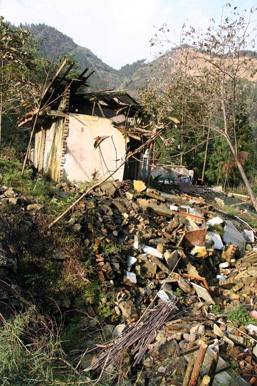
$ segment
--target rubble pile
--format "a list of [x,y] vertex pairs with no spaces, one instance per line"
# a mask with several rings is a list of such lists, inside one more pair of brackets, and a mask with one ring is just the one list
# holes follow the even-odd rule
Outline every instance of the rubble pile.
[[[133,187],[128,182],[119,184],[112,182],[97,189],[85,203],[87,214],[79,224],[73,219],[73,226],[85,234],[85,242],[89,247],[92,242],[97,246],[95,261],[100,282],[109,282],[117,289],[117,300],[113,306],[113,312],[122,318],[122,324],[117,326],[119,338],[115,337],[110,350],[110,343],[106,346],[102,357],[98,357],[96,368],[103,366],[107,373],[114,366],[112,362],[122,357],[122,350],[129,349],[135,354],[135,346],[138,339],[138,325],[145,327],[144,316],[170,304],[172,309],[170,319],[152,330],[145,355],[138,360],[138,353],[134,358],[134,364],[143,366],[144,370],[140,375],[141,384],[153,385],[157,382],[175,382],[170,384],[183,384],[174,380],[184,376],[192,353],[196,356],[202,344],[206,345],[201,377],[208,374],[215,351],[219,352],[219,359],[213,384],[218,385],[237,380],[237,385],[249,383],[257,386],[257,339],[257,328],[253,326],[254,320],[250,315],[255,306],[257,257],[255,231],[250,227],[237,221],[232,217],[221,216],[209,211],[210,206],[201,196],[192,197],[182,195],[169,194],[146,188],[143,183],[134,181]],[[230,315],[239,315],[242,304],[247,310],[247,324],[239,322],[238,326],[230,321]],[[120,249],[107,254],[102,246],[114,245]],[[94,224],[88,213],[89,207],[94,213]],[[231,364],[237,368],[237,372],[231,368]],[[184,365],[178,363],[183,359]]]
[[[97,359],[90,353],[83,353],[83,362],[91,372],[97,371],[108,380],[113,376],[113,384],[118,384],[113,375],[119,365],[123,370],[125,384],[150,385],[196,385],[198,380],[203,385],[248,384],[257,385],[257,329],[252,312],[256,309],[257,268],[256,232],[251,226],[237,218],[212,209],[212,204],[204,199],[198,191],[187,193],[166,193],[160,190],[148,189],[142,181],[108,181],[91,192],[65,219],[65,226],[82,239],[86,250],[90,251],[96,275],[101,285],[108,284],[117,294],[112,306],[113,315],[121,322],[113,328],[113,338],[98,355]],[[1,199],[17,206],[19,197],[6,188],[2,193]],[[86,309],[92,318],[97,317],[97,304],[93,304]],[[37,212],[43,208],[26,202],[26,211]],[[0,272],[5,272],[12,259],[0,261]],[[61,183],[62,195],[68,194],[67,184]],[[194,366],[196,362],[199,370],[198,375]]]

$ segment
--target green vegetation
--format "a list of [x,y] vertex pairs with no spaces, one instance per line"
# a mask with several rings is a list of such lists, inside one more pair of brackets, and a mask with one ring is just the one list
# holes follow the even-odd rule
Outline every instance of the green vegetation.
[[[186,27],[181,41],[190,45],[178,47],[174,56],[176,67],[164,91],[158,87],[149,88],[142,93],[141,101],[157,126],[165,128],[164,135],[166,139],[161,143],[156,140],[154,154],[163,153],[159,159],[163,161],[163,154],[167,163],[174,157],[177,163],[183,164],[188,167],[194,169],[198,178],[203,181],[207,179],[209,183],[223,184],[224,188],[238,185],[243,180],[253,205],[257,211],[257,203],[252,186],[255,180],[256,158],[254,153],[256,137],[254,137],[255,126],[251,127],[252,118],[257,113],[251,110],[252,117],[249,114],[249,95],[254,96],[250,84],[254,85],[257,66],[253,56],[248,56],[244,50],[250,42],[254,45],[254,38],[255,28],[252,29],[250,20],[254,13],[253,9],[240,15],[233,9],[230,17],[223,18],[221,25],[212,20],[205,34],[191,27]],[[163,36],[157,37],[154,43],[161,43],[167,32],[164,28],[160,30]],[[175,125],[170,125],[167,118],[175,116],[179,122]]]
[[251,311],[250,311],[243,306],[240,306],[235,310],[227,313],[226,318],[227,316],[227,320],[231,321],[236,327],[243,326],[250,324],[257,325],[257,320],[250,316]]
[[[19,200],[16,205],[3,202],[0,208],[1,234],[3,241],[8,230],[8,240],[12,245],[12,249],[18,253],[19,276],[10,273],[14,288],[22,288],[22,299],[17,290],[11,290],[11,309],[14,316],[9,320],[1,315],[0,326],[0,354],[1,364],[0,377],[2,385],[71,385],[81,382],[90,384],[91,380],[85,372],[77,371],[69,361],[68,353],[73,349],[86,350],[89,341],[102,343],[107,341],[103,331],[106,323],[118,321],[118,316],[114,313],[113,306],[116,294],[114,287],[104,283],[99,283],[93,262],[96,250],[106,256],[117,253],[119,249],[112,243],[99,245],[91,244],[85,248],[83,236],[94,230],[86,226],[83,233],[73,233],[71,224],[62,221],[49,232],[48,226],[52,218],[59,214],[80,194],[79,189],[64,182],[56,184],[35,173],[33,169],[27,167],[24,177],[20,175],[21,163],[15,156],[15,152],[5,149],[0,156],[0,171],[3,185],[12,187],[14,192],[19,194]],[[35,202],[44,204],[44,209],[36,215],[25,210],[26,206]],[[87,216],[94,222],[94,208],[88,203]],[[94,309],[97,315],[97,319],[88,315],[88,307]],[[72,213],[72,218],[76,221],[82,214],[77,210]],[[62,186],[67,190],[64,196]],[[80,343],[73,339],[77,336]]]
[[[39,314],[34,306],[30,306],[22,313],[16,315],[10,322],[2,318],[2,326],[0,329],[0,354],[1,364],[0,373],[1,385],[12,386],[21,386],[29,385],[33,386],[48,385],[69,385],[74,384],[81,379],[66,361],[61,347],[60,332],[54,321]],[[84,381],[89,380],[85,376]]]

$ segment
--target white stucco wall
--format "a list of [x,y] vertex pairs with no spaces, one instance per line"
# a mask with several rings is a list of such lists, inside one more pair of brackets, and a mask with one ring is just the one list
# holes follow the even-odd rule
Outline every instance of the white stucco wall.
[[[103,118],[79,114],[69,113],[69,130],[67,140],[67,148],[64,160],[64,174],[70,181],[83,182],[93,180],[93,174],[97,172],[96,179],[103,179],[110,175],[124,160],[126,152],[126,140],[119,131],[113,127],[110,120]],[[95,138],[99,136],[110,136],[102,142],[96,150],[94,147]],[[124,171],[123,165],[111,178],[122,180]]]

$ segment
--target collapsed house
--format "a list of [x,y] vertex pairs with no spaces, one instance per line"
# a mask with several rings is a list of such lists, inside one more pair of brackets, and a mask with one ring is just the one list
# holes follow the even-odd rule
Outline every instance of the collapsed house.
[[[42,101],[35,130],[34,148],[31,154],[31,159],[35,167],[55,181],[65,178],[73,182],[85,182],[94,179],[104,179],[110,176],[114,179],[120,180],[127,179],[135,179],[139,177],[140,169],[140,158],[144,156],[139,152],[125,162],[128,152],[133,152],[142,145],[150,134],[148,130],[143,129],[140,125],[142,121],[141,107],[131,96],[124,92],[118,91],[102,91],[96,92],[88,91],[87,79],[91,76],[93,72],[87,74],[88,68],[76,79],[71,80],[67,76],[71,68],[70,67],[63,76],[58,76],[53,80]],[[32,112],[20,124],[28,124],[36,116],[36,112]]]

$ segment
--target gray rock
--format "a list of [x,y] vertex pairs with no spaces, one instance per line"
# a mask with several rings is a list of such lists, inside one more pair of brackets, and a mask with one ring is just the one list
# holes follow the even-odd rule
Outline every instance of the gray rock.
[[162,361],[166,359],[167,357],[171,358],[174,354],[176,350],[176,346],[174,342],[170,341],[167,341],[164,343],[157,342],[154,346],[151,352],[151,354],[155,360]]
[[106,193],[107,194],[111,197],[116,193],[118,186],[117,182],[115,181],[108,181],[104,183],[103,183],[100,188],[101,188],[102,192]]
[[36,204],[31,204],[27,206],[27,210],[31,212],[37,212],[41,210],[44,206],[41,204],[40,204],[34,203]]
[[4,193],[4,197],[8,198],[12,198],[17,196],[17,193],[12,189],[14,188],[8,188]]
[[177,262],[179,257],[178,254],[177,250],[175,250],[171,253],[167,251],[164,253],[164,257],[167,263],[169,269],[172,271],[175,266]]
[[142,272],[147,278],[154,278],[156,274],[157,268],[156,264],[153,263],[149,261],[145,261],[147,262],[143,262],[141,266]]
[[116,326],[113,331],[113,336],[115,337],[119,337],[123,334],[122,333],[126,327],[126,324],[120,324]]
[[192,333],[189,334],[185,333],[183,334],[183,338],[189,342],[194,342],[196,339],[196,334]]
[[127,300],[129,301],[123,301],[119,303],[119,307],[122,313],[122,316],[126,319],[130,320],[135,319],[137,320],[138,318],[138,313],[136,308],[134,304],[131,300]]

